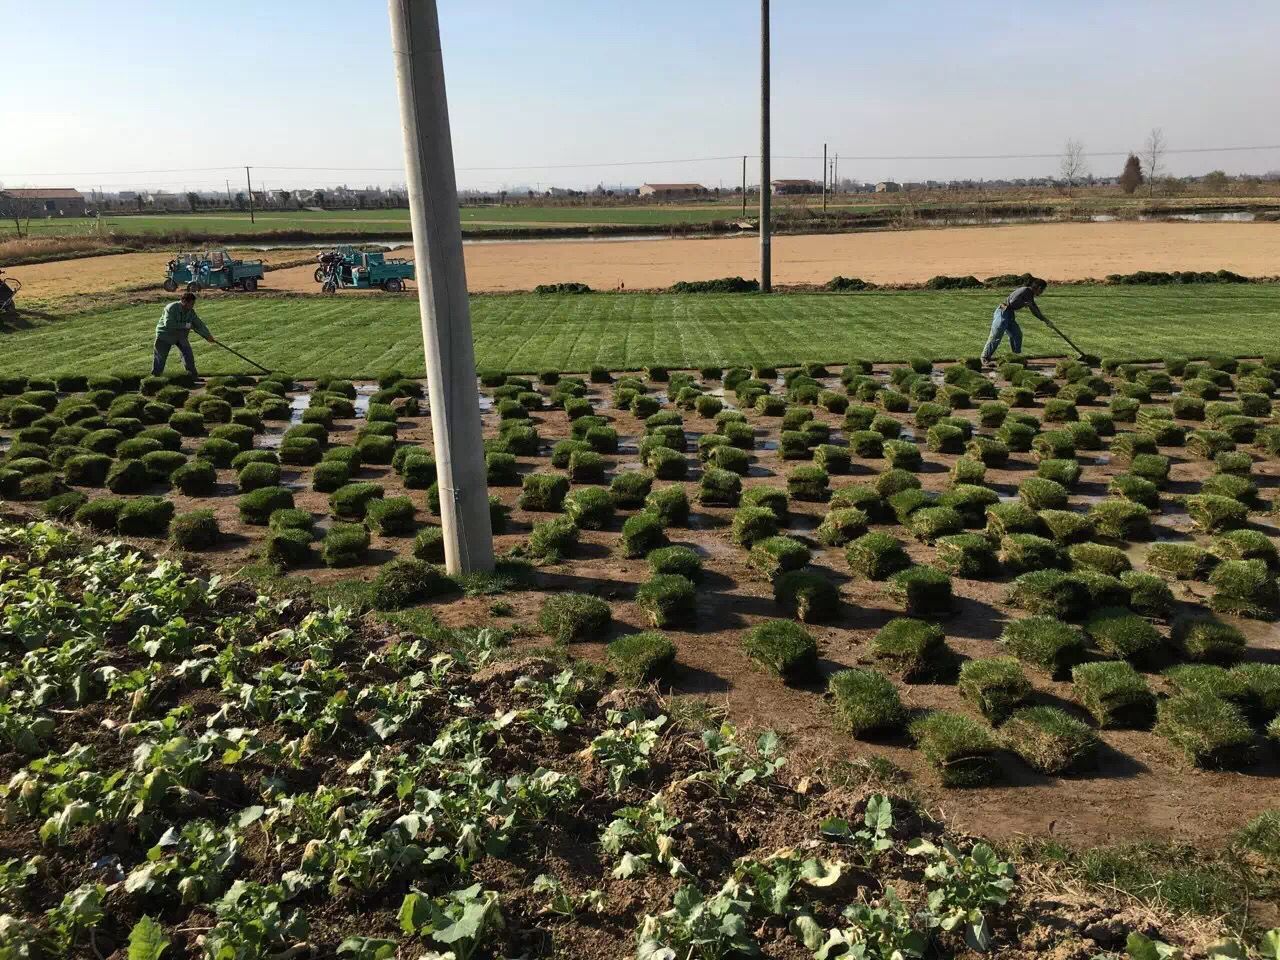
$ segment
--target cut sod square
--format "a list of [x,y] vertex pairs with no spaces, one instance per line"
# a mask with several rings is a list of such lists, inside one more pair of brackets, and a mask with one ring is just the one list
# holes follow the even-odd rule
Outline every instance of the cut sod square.
[[793,469],[787,477],[788,492],[791,498],[804,501],[821,501],[827,498],[829,491],[829,476],[825,470],[817,466],[801,466]]
[[1078,665],[1072,669],[1073,692],[1076,699],[1090,714],[1100,728],[1147,728],[1151,723],[1154,715],[1155,701],[1146,681],[1127,661],[1100,661]]
[[1070,668],[1084,660],[1087,642],[1083,632],[1050,616],[1034,616],[1010,622],[1003,630],[1000,640],[1009,652],[1019,659],[1044,670],[1054,677],[1064,675]]
[[922,508],[936,505],[939,498],[938,494],[932,491],[925,491],[919,488],[909,488],[900,491],[889,497],[889,506],[898,522],[905,524],[913,513]]
[[848,448],[836,446],[831,444],[820,444],[814,451],[815,467],[823,470],[829,474],[848,474],[851,468],[851,456]]
[[1095,526],[1089,517],[1067,510],[1042,510],[1038,515],[1043,527],[1054,541],[1060,544],[1067,545],[1083,543],[1091,540],[1095,533]]
[[667,541],[663,524],[660,518],[654,514],[643,512],[628,518],[623,524],[620,545],[620,550],[623,556],[629,558],[637,558],[644,557],[652,551],[665,545]]
[[1186,659],[1199,662],[1224,663],[1234,663],[1242,657],[1246,646],[1246,639],[1240,631],[1230,625],[1205,617],[1179,617],[1172,626],[1171,638]]
[[706,459],[709,464],[716,468],[729,471],[742,476],[746,476],[750,468],[750,455],[745,451],[724,443],[711,450]]
[[653,475],[645,471],[628,471],[617,474],[610,483],[609,492],[616,506],[625,509],[642,507],[646,498],[652,490]]
[[1022,574],[1014,582],[1009,590],[1008,602],[1031,613],[1066,620],[1079,619],[1089,609],[1091,598],[1083,582],[1078,577],[1053,569],[1041,569]]
[[1121,499],[1109,499],[1094,505],[1089,514],[1099,535],[1113,539],[1130,541],[1144,538],[1150,535],[1151,525],[1151,511],[1140,504]]
[[872,532],[863,535],[849,545],[846,551],[846,558],[850,568],[854,573],[871,580],[883,580],[893,574],[910,566],[911,562],[909,557],[899,541],[889,534],[878,532]]
[[1078,462],[1073,459],[1051,459],[1041,460],[1037,466],[1037,475],[1041,478],[1047,479],[1057,483],[1067,490],[1074,487],[1080,478],[1081,468]]
[[664,527],[683,526],[688,522],[690,510],[687,496],[683,487],[678,485],[674,485],[652,491],[645,499],[645,510],[654,513],[662,522]]
[[1000,735],[1005,746],[1038,772],[1049,775],[1056,775],[1091,768],[1095,763],[1100,742],[1096,733],[1086,724],[1058,708],[1050,706],[1036,706],[1018,709],[1001,728]]
[[367,512],[369,503],[384,496],[384,489],[381,485],[370,482],[359,482],[348,484],[335,490],[329,497],[329,504],[331,512],[335,517],[346,520],[363,520]]
[[127,500],[121,508],[117,518],[117,529],[122,535],[158,539],[164,537],[175,512],[173,503],[160,497],[148,496]]
[[937,540],[937,562],[942,569],[954,575],[969,579],[981,579],[995,575],[1000,568],[994,543],[982,534],[970,533],[960,533],[942,537]]
[[658,574],[640,586],[636,594],[637,605],[645,611],[654,627],[661,628],[692,625],[696,618],[696,594],[694,584],[683,576],[672,574]]
[[414,532],[416,525],[414,504],[407,495],[382,499],[377,498],[370,500],[367,506],[365,520],[371,531],[387,536],[406,536]]
[[958,689],[963,696],[975,704],[986,719],[993,724],[1000,724],[1031,695],[1032,688],[1019,662],[1014,656],[999,657],[969,660],[963,663],[959,676]]
[[1206,580],[1218,562],[1218,557],[1195,543],[1159,542],[1152,546],[1146,557],[1146,564],[1150,569],[1179,580]]
[[1218,565],[1209,578],[1210,584],[1218,589],[1210,601],[1210,607],[1218,612],[1265,620],[1274,619],[1280,610],[1280,588],[1270,570],[1261,559],[1246,560],[1227,560]]
[[699,499],[704,505],[736,506],[741,495],[742,485],[740,476],[729,471],[711,468],[703,473],[699,487]]
[[1218,474],[1205,479],[1201,486],[1201,493],[1207,495],[1221,496],[1238,501],[1247,506],[1256,504],[1258,500],[1258,488],[1256,483],[1247,477],[1231,474]]
[[836,718],[836,725],[857,737],[864,738],[896,731],[904,722],[906,714],[896,687],[889,678],[872,669],[854,668],[837,672],[830,679],[828,688]]
[[570,486],[569,479],[559,474],[535,473],[524,475],[519,504],[521,509],[533,512],[557,512],[561,510]]
[[596,596],[577,593],[561,593],[549,597],[544,603],[539,614],[539,628],[559,643],[599,639],[609,628],[612,621],[611,608],[607,602]]
[[300,566],[308,562],[311,557],[312,534],[307,530],[292,528],[270,530],[264,542],[264,555],[268,563],[282,569],[288,569]]
[[451,581],[432,565],[416,558],[409,557],[394,559],[383,565],[370,585],[370,600],[376,610],[399,610],[425,601],[451,590]]
[[964,484],[980,485],[984,482],[987,467],[980,460],[966,455],[958,458],[951,468],[950,474],[953,483],[957,485]]
[[1019,498],[1030,510],[1037,511],[1047,509],[1062,509],[1066,507],[1069,499],[1069,492],[1061,483],[1038,476],[1026,479],[1018,487]]
[[1159,703],[1154,732],[1182,750],[1196,767],[1212,769],[1241,767],[1252,760],[1254,735],[1251,727],[1238,707],[1210,694],[1201,692],[1180,694]]
[[985,522],[986,511],[999,503],[999,496],[994,491],[982,486],[961,483],[957,483],[939,498],[938,506],[954,509],[960,514],[965,527],[974,529],[981,528]]
[[910,733],[927,761],[939,774],[942,785],[948,787],[976,787],[991,783],[998,773],[994,755],[999,746],[988,727],[967,716],[947,711],[933,711],[910,724]]
[[840,488],[834,491],[829,502],[831,508],[855,508],[864,512],[871,523],[884,522],[890,515],[885,500],[875,488],[864,484],[857,484]]
[[986,510],[987,530],[994,537],[1002,538],[1016,534],[1027,534],[1038,535],[1044,530],[1038,514],[1021,501],[1010,501],[993,505]]
[[1154,626],[1145,618],[1135,614],[1126,608],[1107,607],[1097,611],[1085,624],[1085,632],[1101,652],[1107,657],[1137,662],[1149,662],[1161,646],[1161,636]]
[[943,631],[935,624],[909,617],[898,617],[889,621],[873,638],[871,647],[873,654],[899,672],[903,680],[909,683],[924,682],[949,673],[953,666],[953,659],[945,643]]
[[652,574],[678,574],[695,583],[701,580],[703,575],[702,561],[697,552],[686,546],[673,545],[661,547],[650,552],[646,559]]
[[1000,562],[1010,573],[1017,574],[1038,570],[1057,569],[1065,566],[1065,558],[1061,546],[1053,541],[1030,533],[1014,533],[1002,537],[1000,541]]
[[743,637],[743,647],[748,657],[789,682],[804,681],[817,673],[817,643],[811,634],[792,620],[774,620],[762,623],[752,628]]
[[915,537],[925,543],[933,543],[943,537],[961,533],[964,529],[964,521],[959,512],[949,507],[937,506],[918,509],[911,513],[906,524]]
[[1198,530],[1207,533],[1216,533],[1243,527],[1248,521],[1248,508],[1236,499],[1212,494],[1200,494],[1187,497],[1186,502],[1187,511]]
[[1131,569],[1132,564],[1127,554],[1116,547],[1090,542],[1077,544],[1068,548],[1068,555],[1073,570],[1090,570],[1117,577],[1124,572]]
[[652,683],[664,677],[676,661],[676,648],[670,639],[656,631],[624,635],[610,642],[606,650],[606,659],[610,668],[616,675],[629,684],[638,685]]
[[743,505],[735,512],[730,529],[730,539],[738,545],[749,547],[759,541],[778,534],[778,518],[772,510],[762,506],[751,506]]
[[571,492],[563,499],[564,514],[581,529],[602,530],[612,521],[614,514],[614,505],[608,491],[602,487],[585,487]]
[[791,570],[781,574],[774,580],[774,598],[778,605],[793,613],[796,618],[805,623],[822,623],[834,619],[839,610],[839,593],[837,587],[823,575],[810,570]]
[[772,536],[754,543],[748,556],[748,565],[764,577],[771,579],[786,571],[797,570],[808,564],[811,558],[811,552],[805,544],[795,539],[784,536]]
[[1138,571],[1128,571],[1120,575],[1121,585],[1129,591],[1129,598],[1127,604],[1133,611],[1145,617],[1157,619],[1166,619],[1174,606],[1174,597],[1167,583],[1156,575]]
[[558,562],[571,552],[579,541],[579,528],[570,518],[560,516],[534,524],[527,542],[529,552],[533,557],[548,562]]
[[1216,557],[1226,560],[1262,560],[1272,571],[1280,569],[1280,554],[1275,543],[1263,532],[1250,529],[1239,529],[1226,532],[1216,537],[1210,549]]
[[892,468],[914,472],[919,471],[922,465],[922,457],[918,446],[913,442],[901,440],[889,440],[884,443],[884,456]]
[[890,469],[876,477],[874,484],[875,489],[881,497],[888,499],[909,489],[920,489],[922,484],[919,478],[914,474],[908,471],[896,469]]
[[869,521],[867,513],[857,507],[830,509],[815,532],[816,539],[822,544],[832,546],[843,546],[866,533]]
[[883,455],[884,438],[881,433],[871,430],[857,430],[849,433],[847,439],[850,451],[856,456],[863,459],[880,459]]
[[264,527],[268,522],[272,513],[278,509],[292,508],[294,504],[292,492],[286,488],[275,486],[257,488],[239,498],[238,505],[240,516],[245,523]]
[[1219,665],[1204,663],[1176,664],[1164,671],[1163,675],[1168,682],[1174,694],[1206,694],[1246,706],[1250,698],[1248,685],[1244,676]]
[[174,516],[169,525],[169,541],[180,549],[194,551],[209,549],[216,545],[221,535],[220,528],[212,510],[196,510]]

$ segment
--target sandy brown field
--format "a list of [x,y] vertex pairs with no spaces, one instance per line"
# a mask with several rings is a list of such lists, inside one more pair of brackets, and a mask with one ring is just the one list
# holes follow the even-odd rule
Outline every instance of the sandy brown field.
[[[1137,270],[1215,270],[1223,267],[1250,276],[1280,275],[1280,224],[1260,223],[1114,223],[1047,224],[839,234],[778,236],[773,242],[775,284],[821,284],[837,275],[854,276],[878,283],[914,283],[939,274],[984,276],[1030,271],[1054,281],[1078,280]],[[661,288],[677,281],[757,275],[758,243],[754,236],[728,238],[615,241],[520,241],[469,243],[466,248],[468,279],[473,292],[527,290],[540,283],[579,281],[602,290]],[[24,296],[47,298],[139,288],[153,279],[158,287],[168,253],[140,253],[81,259],[13,269],[24,285]],[[262,288],[268,290],[319,293],[312,264],[269,272]],[[272,261],[297,260],[308,252],[295,249],[248,255]],[[407,248],[395,255],[412,257]]]

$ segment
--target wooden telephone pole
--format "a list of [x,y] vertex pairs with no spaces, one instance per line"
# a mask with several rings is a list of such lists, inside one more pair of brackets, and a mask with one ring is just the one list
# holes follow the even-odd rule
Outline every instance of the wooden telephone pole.
[[449,573],[492,570],[494,559],[476,371],[436,0],[388,0],[406,158],[406,181],[410,207],[446,563]]

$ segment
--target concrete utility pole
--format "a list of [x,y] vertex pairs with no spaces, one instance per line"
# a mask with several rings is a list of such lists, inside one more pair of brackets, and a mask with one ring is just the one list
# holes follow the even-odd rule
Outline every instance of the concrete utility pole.
[[760,164],[761,168],[760,187],[760,288],[763,293],[772,292],[771,273],[771,233],[770,212],[771,190],[770,159],[770,44],[769,31],[770,27],[769,0],[761,0],[761,151]]
[[254,208],[253,194],[250,176],[250,166],[245,166],[249,210],[251,217],[251,223],[256,223]]
[[747,197],[747,157],[745,154],[742,159],[742,209],[741,214],[744,219],[746,215]]
[[388,0],[406,158],[406,181],[411,216],[446,564],[450,574],[493,570],[494,558],[476,370],[436,0]]
[[838,170],[838,152],[837,152],[833,161],[833,173],[832,177],[833,189],[833,193],[838,193],[839,189]]
[[825,215],[827,208],[827,191],[828,175],[830,171],[828,163],[828,146],[824,142],[823,153],[823,167],[822,192],[822,206]]

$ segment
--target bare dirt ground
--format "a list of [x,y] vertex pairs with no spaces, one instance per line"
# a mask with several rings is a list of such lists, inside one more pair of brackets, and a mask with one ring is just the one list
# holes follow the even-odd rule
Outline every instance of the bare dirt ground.
[[[773,278],[776,285],[821,284],[840,274],[880,283],[918,283],[938,274],[987,276],[1028,271],[1055,281],[1078,280],[1140,270],[1232,270],[1252,277],[1280,273],[1280,225],[1264,223],[1080,223],[957,228],[887,232],[778,236],[773,239]],[[468,279],[472,291],[528,290],[540,283],[581,281],[599,290],[664,288],[678,281],[758,275],[758,240],[750,236],[730,238],[615,241],[523,241],[470,244],[465,248]],[[309,293],[317,290],[309,269],[284,269],[268,277],[268,287]]]
[[[917,283],[939,274],[987,276],[1028,270],[1054,281],[1078,280],[1137,270],[1215,270],[1223,267],[1252,277],[1280,274],[1280,223],[1122,223],[1118,222],[947,228],[886,232],[781,236],[774,238],[774,282],[781,285],[820,284],[837,275],[855,276],[877,283]],[[540,283],[578,281],[601,290],[662,288],[678,281],[734,276],[756,277],[759,246],[754,236],[730,238],[611,241],[498,241],[466,244],[469,287],[477,293],[528,290]],[[46,299],[159,286],[168,253],[133,253],[14,268],[13,274],[23,281],[23,297]],[[319,294],[311,263],[269,272],[262,286],[264,290]],[[307,258],[307,250],[292,249],[242,254],[274,263]],[[395,255],[412,258],[412,249],[402,249]]]
[[[1216,843],[1263,811],[1280,807],[1280,757],[1264,747],[1258,762],[1238,772],[1197,770],[1168,742],[1146,730],[1103,730],[1098,768],[1071,776],[1041,777],[1009,755],[1001,756],[1001,777],[993,787],[946,791],[905,736],[869,743],[839,732],[825,693],[827,677],[844,668],[873,664],[871,638],[899,609],[879,584],[850,576],[842,547],[823,547],[812,535],[828,508],[827,503],[792,501],[785,532],[804,539],[814,550],[813,566],[840,587],[841,610],[834,622],[808,627],[820,644],[820,679],[811,685],[789,686],[753,665],[740,647],[743,631],[784,614],[774,602],[770,583],[746,565],[747,551],[728,538],[733,508],[695,505],[689,526],[669,530],[671,542],[693,547],[703,558],[707,575],[698,590],[697,627],[667,631],[680,652],[670,692],[677,699],[727,708],[731,721],[747,729],[773,728],[787,736],[794,765],[805,769],[878,756],[900,765],[929,803],[959,829],[998,839],[1051,836],[1076,846],[1145,839]],[[615,621],[605,641],[649,627],[646,616],[634,600],[635,588],[650,576],[644,559],[621,559],[616,547],[625,510],[603,531],[582,531],[582,545],[566,563],[538,568],[531,590],[504,594],[511,610],[498,616],[489,610],[493,597],[453,598],[430,606],[450,626],[494,625],[521,630],[520,647],[543,648],[549,643],[535,631],[538,612],[547,595],[567,590],[593,593],[610,601]],[[1007,622],[1025,615],[1005,603],[1007,581],[954,578],[957,614],[943,623],[949,648],[962,659],[1003,654],[998,638]],[[258,557],[263,531],[239,518],[234,471],[222,470],[216,495],[197,499],[170,492],[178,510],[213,508],[226,537],[219,549],[200,555],[215,568],[229,572]],[[612,405],[609,388],[593,385],[589,394],[597,411],[611,418],[620,435],[620,450],[608,458],[609,473],[640,469],[636,444],[645,431],[644,421]],[[779,458],[776,422],[752,418],[758,440],[746,484],[784,487],[792,463]],[[412,539],[377,535],[363,568],[330,570],[315,562],[297,573],[316,584],[373,577],[382,563],[411,549]],[[1084,476],[1071,495],[1072,508],[1084,510],[1105,497],[1108,480],[1125,469],[1104,452],[1080,452]],[[904,683],[900,690],[908,708],[972,711],[951,678],[948,682]],[[547,471],[549,445],[569,435],[569,420],[560,409],[543,409],[532,415],[544,442],[539,457],[519,457],[520,473]],[[499,554],[521,545],[535,522],[551,516],[520,509],[517,486],[491,488],[512,510],[509,528],[494,541]],[[317,530],[330,526],[328,496],[311,488],[309,468],[284,467],[282,483],[294,491],[297,506],[318,516]],[[1280,625],[1225,617],[1247,635],[1250,660],[1280,663]],[[1166,448],[1173,462],[1167,493],[1194,493],[1212,468],[1180,448]],[[1006,499],[1036,470],[1033,454],[1013,454],[1005,467],[988,469],[986,483]],[[1188,515],[1167,499],[1151,539],[1209,542],[1192,530]],[[1037,702],[1059,706],[1079,716],[1070,684],[1029,669]],[[409,495],[420,507],[419,518],[431,523],[421,490],[408,491],[390,467],[366,465],[357,478],[384,484],[387,496]],[[956,455],[928,452],[920,477],[926,490],[946,490]],[[430,419],[425,415],[400,417],[399,440],[430,447]],[[1253,476],[1269,500],[1280,486],[1280,460],[1255,461]],[[1171,589],[1188,610],[1203,604],[1211,589],[1201,582],[1175,582]],[[884,464],[855,461],[851,475],[833,477],[833,488],[870,481]],[[716,425],[691,410],[684,417],[691,448]],[[330,438],[334,445],[353,441],[363,420],[336,422]],[[931,563],[936,548],[907,538],[904,545],[916,563]],[[1254,523],[1272,538],[1280,536],[1280,515],[1255,513]],[[574,654],[603,661],[605,642],[574,644]],[[1150,540],[1129,546],[1135,567],[1144,568]],[[283,424],[270,426],[256,444],[268,448],[279,442]],[[840,436],[842,417],[818,408],[814,414]],[[908,439],[917,431],[910,414],[896,414]],[[497,415],[485,412],[485,436],[497,435]],[[701,465],[693,454],[688,489],[693,492]],[[1147,679],[1162,690],[1164,679],[1154,672]],[[976,410],[958,410],[956,414],[974,420]],[[838,379],[828,378],[823,385],[839,389]],[[188,452],[200,441],[186,440]]]

